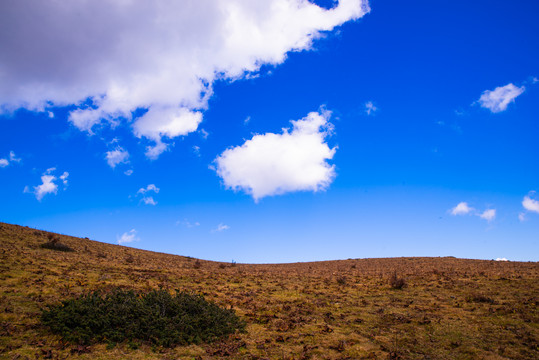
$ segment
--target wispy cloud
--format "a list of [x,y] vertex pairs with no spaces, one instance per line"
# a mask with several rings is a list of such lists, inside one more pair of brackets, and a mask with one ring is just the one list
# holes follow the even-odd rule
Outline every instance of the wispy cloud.
[[9,156],[9,158],[11,162],[15,162],[17,163],[21,162],[21,158],[16,157],[15,153],[13,152],[15,151],[10,151]]
[[137,191],[137,195],[141,195],[142,196],[141,201],[142,202],[147,205],[157,205],[157,203],[154,199],[153,196],[148,195],[148,193],[152,192],[156,194],[159,193],[160,189],[153,184],[149,184],[146,188],[141,188]]
[[369,101],[365,103],[365,111],[367,114],[368,115],[374,115],[374,114],[378,109],[373,103],[372,101]]
[[188,228],[191,228],[200,226],[200,224],[198,221],[194,222],[190,222],[188,219],[184,219],[182,220],[178,220],[176,223],[176,225],[182,225]]
[[522,94],[525,90],[525,86],[519,87],[516,86],[511,83],[507,84],[506,86],[498,87],[491,91],[489,90],[485,90],[478,101],[481,107],[488,109],[492,112],[495,113],[501,112],[506,110],[508,105],[512,102],[514,102],[515,98]]
[[230,229],[230,226],[226,225],[227,224],[220,223],[216,228],[211,231],[214,232],[220,232]]
[[223,180],[225,187],[236,190],[242,190],[252,196],[255,201],[267,196],[277,195],[297,191],[317,191],[326,189],[336,176],[334,166],[327,163],[333,157],[337,148],[330,148],[326,142],[326,138],[333,128],[329,120],[331,114],[328,110],[319,112],[311,112],[303,119],[291,122],[293,127],[291,131],[285,128],[281,134],[269,133],[254,136],[242,145],[228,149],[216,158],[217,173]]
[[5,158],[0,158],[0,168],[6,167],[10,165],[10,163],[19,163],[21,162],[21,158],[19,158],[15,155],[14,151],[10,151],[8,156]]
[[133,242],[141,240],[136,236],[137,232],[135,229],[133,229],[128,232],[124,232],[121,236],[117,236],[117,240],[118,244],[132,243]]
[[111,151],[106,152],[106,156],[105,157],[109,166],[114,169],[117,165],[123,163],[127,163],[128,161],[129,155],[128,151],[127,151],[121,147],[118,146],[117,148]]
[[201,137],[206,140],[208,138],[209,134],[205,129],[200,129],[200,131],[199,132]]
[[59,177],[65,187],[67,187],[68,183],[68,182],[67,178],[69,177],[69,173],[67,172],[65,172]]

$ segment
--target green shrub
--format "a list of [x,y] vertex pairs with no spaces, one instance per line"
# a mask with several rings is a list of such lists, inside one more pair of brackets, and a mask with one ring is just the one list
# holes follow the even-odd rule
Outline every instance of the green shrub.
[[117,343],[127,341],[132,342],[136,340],[166,347],[212,341],[237,331],[244,331],[245,323],[235,315],[234,310],[224,309],[212,302],[205,300],[203,296],[177,291],[175,296],[164,290],[155,290],[145,293],[116,289],[106,294],[95,292],[86,294],[74,299],[66,300],[43,311],[41,318],[43,324],[66,341],[83,345],[99,342]]

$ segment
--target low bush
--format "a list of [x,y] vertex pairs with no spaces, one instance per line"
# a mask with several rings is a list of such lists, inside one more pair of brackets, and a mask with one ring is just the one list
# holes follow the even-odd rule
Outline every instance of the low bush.
[[405,279],[398,276],[396,270],[391,276],[388,281],[391,288],[396,289],[402,289],[406,286],[406,282]]
[[40,245],[41,249],[42,248],[59,251],[68,252],[74,252],[74,250],[68,246],[59,242],[59,238],[49,233],[47,237],[49,241]]
[[60,304],[51,306],[42,313],[41,320],[52,332],[61,336],[65,341],[82,345],[86,345],[98,342],[106,342],[111,343],[140,341],[166,347],[213,341],[222,337],[245,329],[245,323],[235,315],[234,310],[221,308],[215,303],[205,300],[203,296],[179,291],[172,295],[164,290],[154,290],[148,293],[140,293],[129,290],[115,289],[105,295],[97,291],[64,301]]
[[470,294],[466,297],[466,301],[468,302],[485,303],[494,304],[495,302],[493,299],[482,294],[476,293],[472,293],[474,294]]

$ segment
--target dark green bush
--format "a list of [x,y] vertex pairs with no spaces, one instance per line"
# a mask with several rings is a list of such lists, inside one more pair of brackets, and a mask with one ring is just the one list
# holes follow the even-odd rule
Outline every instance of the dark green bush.
[[234,310],[224,309],[212,302],[205,300],[203,296],[177,291],[175,296],[164,290],[155,290],[145,293],[116,289],[106,294],[95,292],[86,294],[74,299],[66,300],[43,311],[41,318],[43,324],[68,342],[85,345],[97,342],[106,342],[111,343],[140,341],[167,347],[212,341],[237,331],[244,331],[245,323],[235,315]]
[[57,241],[50,241],[40,245],[41,249],[42,248],[59,251],[68,252],[74,252],[74,250],[68,246]]

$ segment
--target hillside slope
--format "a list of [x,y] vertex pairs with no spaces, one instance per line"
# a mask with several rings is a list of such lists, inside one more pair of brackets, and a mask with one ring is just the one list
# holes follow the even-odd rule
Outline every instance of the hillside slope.
[[[352,359],[369,358],[442,359],[478,358],[491,359],[539,359],[539,264],[438,258],[353,259],[338,261],[268,265],[232,264],[198,260],[186,257],[152,252],[62,235],[58,235],[59,242],[72,248],[74,252],[63,252],[41,248],[40,245],[48,241],[48,233],[30,228],[0,223],[0,358],[11,359],[55,358],[146,359],[208,358],[259,359]],[[107,289],[117,286],[144,291],[157,288],[190,290],[204,294],[206,298],[227,307],[232,306],[248,325],[246,334],[238,334],[218,343],[169,349],[153,348],[145,344],[108,346],[101,344],[85,347],[65,344],[39,324],[39,315],[45,306],[96,289]],[[406,283],[402,289],[394,289],[388,280],[395,274]]]

